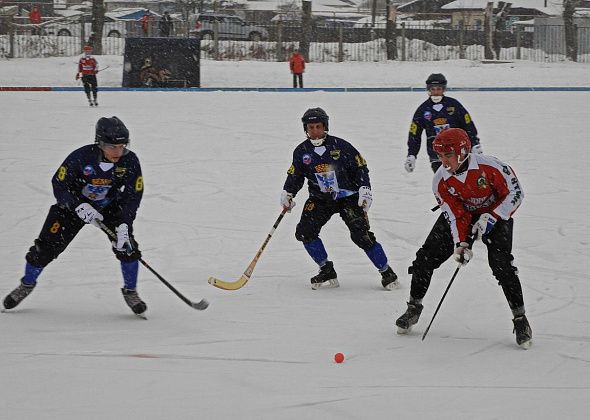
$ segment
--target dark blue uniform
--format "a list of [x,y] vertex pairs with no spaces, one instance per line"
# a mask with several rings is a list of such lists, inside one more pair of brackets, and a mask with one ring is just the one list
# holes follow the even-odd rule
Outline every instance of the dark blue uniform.
[[322,146],[316,147],[307,139],[296,147],[283,189],[294,196],[303,187],[304,181],[308,180],[309,197],[304,205],[300,221],[296,229],[296,238],[303,243],[307,251],[317,264],[321,266],[327,261],[327,254],[319,236],[321,230],[334,214],[338,213],[348,227],[353,242],[365,251],[376,267],[381,270],[388,268],[387,259],[382,248],[371,231],[367,215],[363,208],[358,205],[358,191],[361,186],[370,187],[369,171],[365,159],[349,142],[327,134]]
[[332,201],[336,198],[342,198],[356,194],[361,186],[370,187],[369,172],[366,162],[359,152],[349,143],[342,139],[333,136],[327,135],[323,145],[315,148],[309,140],[302,142],[294,151],[292,164],[288,171],[288,175],[284,185],[284,190],[294,195],[302,188],[304,181],[308,179],[308,187],[310,196],[326,201]]
[[423,131],[426,131],[427,140],[426,145],[429,158],[434,171],[441,165],[436,153],[432,150],[432,143],[437,134],[443,129],[448,128],[461,128],[467,132],[473,146],[479,144],[479,139],[477,135],[477,130],[469,114],[459,101],[451,97],[443,96],[441,102],[435,103],[429,98],[419,106],[414,115],[410,126],[408,140],[408,155],[417,156],[421,146],[421,139]]
[[143,180],[139,160],[133,152],[127,150],[116,164],[104,160],[102,152],[96,144],[81,147],[70,154],[58,169],[52,179],[53,191],[57,201],[50,209],[40,234],[26,256],[27,261],[35,267],[43,268],[62,253],[85,224],[75,212],[75,208],[83,202],[89,203],[104,216],[103,223],[113,231],[122,223],[129,225],[129,232],[134,251],[129,255],[125,252],[113,250],[118,259],[124,262],[136,261],[142,256],[132,235],[132,227],[143,193]]

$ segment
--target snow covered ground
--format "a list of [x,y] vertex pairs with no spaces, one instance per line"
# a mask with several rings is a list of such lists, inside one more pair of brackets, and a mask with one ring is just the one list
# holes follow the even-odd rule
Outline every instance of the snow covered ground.
[[[394,418],[447,419],[585,419],[590,408],[590,281],[590,224],[587,216],[590,193],[587,132],[589,92],[460,92],[453,94],[468,107],[479,129],[484,150],[512,165],[521,179],[526,200],[515,216],[515,251],[535,345],[527,352],[515,345],[509,308],[486,263],[485,246],[475,244],[475,260],[460,271],[425,341],[420,339],[456,266],[449,261],[435,273],[422,317],[411,336],[396,336],[393,322],[405,309],[410,280],[406,270],[437,216],[432,211],[431,172],[423,152],[412,175],[403,170],[408,122],[425,93],[102,92],[98,109],[88,108],[82,92],[0,92],[0,272],[2,297],[16,286],[24,268],[24,254],[38,233],[52,199],[50,177],[70,150],[93,141],[96,119],[117,114],[131,130],[132,147],[142,160],[146,190],[135,228],[146,261],[191,299],[207,298],[212,306],[202,313],[187,307],[147,270],[140,268],[140,293],[149,306],[148,322],[131,315],[120,294],[121,275],[104,234],[87,226],[63,255],[44,270],[34,293],[13,312],[0,314],[0,418],[65,420],[119,418],[162,419],[371,419]],[[237,279],[249,263],[280,211],[278,200],[293,147],[304,138],[300,118],[305,109],[319,105],[329,112],[331,133],[349,139],[365,155],[371,171],[375,201],[370,213],[373,228],[401,279],[402,289],[389,292],[380,289],[379,276],[364,254],[349,239],[345,225],[335,216],[321,234],[340,278],[340,289],[311,291],[308,280],[317,269],[293,235],[306,194],[304,189],[296,198],[298,205],[277,229],[247,286],[231,293],[206,284],[210,275],[229,280]],[[488,66],[456,62],[311,66],[307,82],[321,86],[421,86],[429,73],[442,70],[454,86],[588,86],[588,66],[521,64]],[[265,63],[204,63],[204,78],[210,86],[284,86],[291,82],[286,68]],[[44,61],[31,72],[35,59],[0,62],[0,85],[73,85],[74,65]],[[333,363],[335,352],[345,353],[344,364]]]
[[[433,72],[443,72],[447,77],[450,87],[489,87],[524,86],[528,87],[543,86],[555,87],[568,86],[590,86],[590,64],[566,62],[560,63],[539,63],[526,61],[498,64],[483,64],[479,61],[460,60],[429,62],[379,62],[309,63],[304,77],[304,86],[312,88],[335,87],[423,87],[427,76]],[[288,63],[272,62],[221,61],[202,60],[201,77],[201,87],[289,87],[293,85]],[[77,68],[78,57],[56,57],[52,58],[0,60],[0,86],[82,86],[74,78]],[[111,67],[98,74],[99,86],[120,87],[123,73],[123,56],[98,56],[99,68]]]

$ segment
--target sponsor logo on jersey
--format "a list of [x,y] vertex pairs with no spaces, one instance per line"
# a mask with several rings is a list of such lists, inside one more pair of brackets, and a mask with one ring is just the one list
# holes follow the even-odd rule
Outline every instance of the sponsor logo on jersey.
[[447,124],[447,119],[445,118],[436,118],[433,122],[435,125],[440,126]]
[[338,160],[340,157],[341,150],[332,150],[331,152],[330,150],[330,155],[334,160]]
[[96,178],[91,180],[91,184],[94,185],[110,185],[112,182],[112,180],[110,179]]
[[115,167],[115,168],[114,172],[117,177],[123,177],[125,174],[127,170],[127,168],[123,167]]
[[89,176],[95,174],[95,171],[92,165],[87,165],[83,168],[83,172],[84,176]]
[[311,163],[312,159],[310,154],[304,154],[302,158],[302,160],[305,165],[309,165]]
[[429,111],[425,111],[423,115],[424,119],[429,120],[433,119],[432,118],[432,113]]
[[331,170],[331,166],[328,164],[319,164],[315,166],[315,171],[319,173],[328,172]]

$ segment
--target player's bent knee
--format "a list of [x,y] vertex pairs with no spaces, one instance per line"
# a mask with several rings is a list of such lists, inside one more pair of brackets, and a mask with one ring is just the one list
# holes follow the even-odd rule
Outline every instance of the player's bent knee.
[[316,240],[319,236],[318,232],[311,229],[305,227],[300,224],[298,224],[295,233],[295,238],[299,241],[306,243]]
[[367,250],[376,244],[376,239],[373,233],[369,231],[352,232],[351,237],[352,241],[359,247],[364,250]]

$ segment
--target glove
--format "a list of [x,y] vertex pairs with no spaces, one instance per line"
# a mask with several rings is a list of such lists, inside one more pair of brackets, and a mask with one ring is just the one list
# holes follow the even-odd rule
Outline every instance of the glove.
[[78,72],[75,77],[75,80],[79,80],[80,76]]
[[459,263],[464,266],[472,259],[473,253],[469,246],[468,242],[460,242],[456,248],[454,252],[453,258]]
[[372,193],[370,188],[366,186],[361,186],[358,193],[359,195],[358,203],[359,207],[364,207],[362,208],[366,211],[367,213],[372,204]]
[[286,209],[287,209],[289,213],[295,206],[296,204],[294,200],[293,199],[293,194],[287,192],[287,191],[283,190],[281,194],[280,201],[281,206]]
[[413,171],[415,168],[416,157],[412,155],[409,155],[406,160],[404,166],[406,171],[409,173],[413,172]]
[[81,220],[88,224],[92,224],[97,227],[99,227],[97,221],[102,221],[103,217],[93,206],[87,203],[83,203],[75,208],[76,213]]
[[488,213],[483,213],[479,218],[477,222],[473,225],[472,229],[472,233],[476,235],[479,240],[482,236],[490,233],[494,227],[497,220],[495,217]]
[[481,145],[479,144],[472,146],[471,151],[473,153],[477,154],[481,154],[483,153],[483,149]]
[[122,223],[116,228],[117,240],[112,242],[113,248],[118,251],[122,252],[123,251],[127,252],[127,254],[131,254],[133,250],[130,240],[128,230],[128,226],[126,223]]

